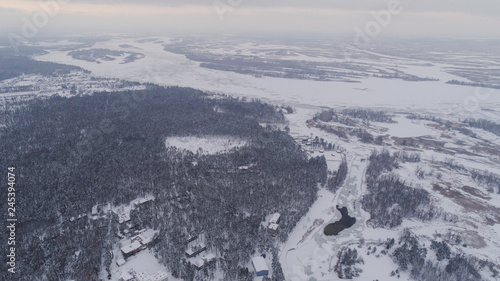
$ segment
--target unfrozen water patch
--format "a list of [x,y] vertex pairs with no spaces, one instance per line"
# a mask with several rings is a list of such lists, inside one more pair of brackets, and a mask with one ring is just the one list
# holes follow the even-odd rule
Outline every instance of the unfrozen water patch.
[[194,153],[200,152],[202,154],[213,154],[227,152],[233,149],[241,147],[246,145],[247,141],[239,138],[220,136],[207,136],[203,137],[168,137],[165,141],[166,147],[175,147],[181,149],[188,150]]

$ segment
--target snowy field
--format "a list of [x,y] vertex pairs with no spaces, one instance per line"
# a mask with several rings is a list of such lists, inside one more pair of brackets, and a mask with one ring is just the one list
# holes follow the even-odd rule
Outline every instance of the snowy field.
[[404,117],[398,117],[393,119],[398,123],[380,124],[379,125],[387,129],[387,133],[391,136],[402,137],[409,137],[428,136],[432,136],[438,133],[434,130],[425,125],[433,122],[417,120],[416,121],[408,119]]
[[[334,268],[337,258],[337,252],[345,245],[358,250],[359,255],[365,263],[357,266],[363,270],[357,280],[409,280],[408,272],[399,272],[399,276],[389,274],[398,268],[389,256],[380,252],[383,242],[388,238],[398,239],[400,230],[408,228],[423,238],[422,242],[429,245],[435,234],[457,233],[461,235],[469,242],[469,247],[455,249],[460,253],[464,253],[491,260],[498,264],[500,257],[497,252],[500,248],[498,223],[492,226],[485,223],[485,218],[492,215],[486,214],[500,207],[500,196],[496,194],[488,194],[485,201],[464,192],[465,197],[491,210],[485,213],[470,210],[455,198],[437,194],[432,188],[433,179],[416,177],[415,170],[420,166],[430,175],[432,163],[452,159],[471,169],[488,170],[499,173],[498,155],[493,159],[487,154],[479,155],[457,154],[453,156],[447,153],[433,150],[417,149],[423,157],[422,163],[406,163],[396,171],[402,178],[413,186],[426,189],[432,194],[436,203],[447,212],[458,215],[461,219],[456,223],[444,222],[439,219],[434,222],[405,221],[402,225],[394,229],[372,228],[365,225],[370,215],[360,208],[360,200],[367,190],[363,182],[367,161],[373,149],[382,148],[352,140],[346,142],[317,128],[304,126],[306,120],[311,118],[316,110],[298,109],[294,114],[286,115],[290,122],[291,133],[295,135],[317,135],[344,148],[349,165],[349,173],[345,184],[334,194],[324,189],[319,192],[318,199],[311,207],[308,213],[298,224],[282,248],[280,259],[286,277],[292,280],[313,280],[318,281],[339,280]],[[403,115],[396,115],[393,119],[398,123],[372,123],[373,134],[382,131],[382,135],[401,138],[420,137],[445,142],[449,148],[457,148],[452,144],[459,140],[471,146],[477,142],[457,133],[442,131],[432,126],[434,122],[409,120]],[[323,234],[323,230],[326,225],[340,219],[340,213],[334,208],[337,204],[347,207],[350,215],[357,219],[356,224],[350,228],[342,231],[338,236],[328,237]],[[479,186],[466,176],[458,175],[454,170],[440,169],[443,174],[441,181],[450,183],[454,186]],[[498,143],[498,137],[478,130],[473,130],[486,139]],[[402,149],[393,143],[386,147],[392,152]],[[487,194],[480,187],[474,194]],[[367,250],[376,246],[378,251]],[[433,255],[431,250],[428,257]]]
[[165,141],[166,147],[176,147],[176,148],[190,151],[194,153],[200,152],[202,154],[215,154],[229,151],[232,149],[240,147],[246,145],[246,141],[241,139],[237,139],[230,137],[207,136],[205,137],[168,137]]
[[[151,82],[166,86],[186,86],[209,91],[229,94],[235,96],[257,98],[279,104],[302,105],[323,107],[350,106],[381,107],[411,111],[419,110],[426,112],[432,111],[450,115],[465,114],[475,116],[487,115],[480,108],[499,108],[500,98],[498,91],[482,90],[473,87],[445,84],[450,79],[465,80],[462,78],[445,72],[445,65],[436,65],[414,66],[419,61],[407,60],[406,72],[413,74],[431,73],[433,78],[442,79],[438,81],[430,81],[416,82],[393,79],[371,78],[362,79],[357,83],[299,80],[267,77],[257,78],[253,76],[224,71],[214,70],[200,67],[198,62],[192,61],[182,55],[163,50],[162,44],[152,42],[140,43],[132,39],[115,39],[97,43],[91,48],[103,48],[115,50],[125,50],[120,45],[127,44],[141,49],[144,58],[124,65],[117,61],[104,61],[100,64],[74,59],[65,51],[51,51],[47,54],[35,57],[40,60],[80,66],[91,71],[95,76],[112,77],[141,82]],[[164,42],[169,42],[170,38],[163,38]],[[498,111],[494,118],[499,120]],[[420,65],[424,65],[425,61],[420,61]]]
[[[116,259],[114,259],[112,263],[110,268],[112,275],[111,281],[120,281],[122,277],[127,273],[132,270],[138,273],[143,273],[154,274],[158,272],[168,272],[164,265],[159,264],[152,251],[148,249],[140,252],[132,257],[121,267],[116,264]],[[120,249],[116,247],[113,251],[115,257],[121,256]],[[105,272],[101,272],[101,278],[104,280],[108,280]],[[175,278],[168,274],[168,280],[175,281],[181,281]]]

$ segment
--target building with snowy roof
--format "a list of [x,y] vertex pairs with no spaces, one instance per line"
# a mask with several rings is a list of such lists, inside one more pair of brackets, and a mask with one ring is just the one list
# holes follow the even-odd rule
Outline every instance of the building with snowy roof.
[[207,249],[204,243],[200,243],[188,248],[185,253],[186,253],[187,257],[193,257],[206,250]]
[[144,204],[148,202],[152,201],[156,198],[152,195],[146,195],[146,196],[142,198],[138,198],[131,201],[132,208],[133,207],[135,207],[139,205]]
[[118,259],[116,262],[116,264],[120,267],[124,265],[125,265],[126,261],[123,259]]
[[269,270],[268,269],[265,259],[261,256],[256,257],[252,258],[252,263],[257,276],[264,276],[268,275]]
[[272,223],[274,224],[270,224],[268,227],[269,230],[272,235],[276,235],[278,231],[279,226],[280,225],[276,224]]
[[273,214],[268,222],[268,225],[275,224],[279,224],[280,220],[280,216],[281,217],[279,213],[274,213],[276,214]]
[[216,259],[215,255],[211,253],[208,254],[201,257],[195,258],[191,260],[189,260],[190,263],[194,265],[196,269],[200,270],[201,269],[205,266]]
[[138,241],[133,241],[132,243],[122,247],[121,250],[124,257],[128,257],[133,255],[138,252],[142,250],[142,244]]
[[92,216],[98,215],[98,205],[94,205],[92,208],[91,214],[94,215]]
[[193,235],[187,238],[186,240],[186,244],[188,244],[193,241],[197,239],[198,239],[199,235],[195,234],[197,235]]
[[122,247],[121,250],[124,256],[124,257],[128,257],[144,249],[148,246],[149,243],[151,243],[156,233],[157,232],[151,229],[150,229],[142,232],[142,233],[131,238],[131,244]]
[[158,231],[152,229],[148,229],[146,230],[141,230],[139,235],[137,235],[138,239],[140,239],[143,244],[147,244],[151,243]]
[[152,195],[146,195],[145,197],[132,200],[129,204],[117,206],[112,208],[110,204],[108,207],[111,211],[117,215],[118,221],[121,224],[125,222],[127,222],[131,220],[130,216],[130,212],[138,206],[145,203],[155,200],[155,197]]
[[113,213],[117,214],[118,222],[121,224],[125,222],[127,222],[131,220],[130,214],[130,210],[129,208],[121,207],[120,208],[114,209],[113,208]]

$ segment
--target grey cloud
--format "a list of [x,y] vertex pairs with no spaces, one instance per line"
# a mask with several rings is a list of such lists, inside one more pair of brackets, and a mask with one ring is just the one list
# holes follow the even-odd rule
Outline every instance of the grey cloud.
[[[122,5],[127,4],[150,6],[175,7],[190,5],[200,5],[209,6],[225,4],[234,6],[234,10],[225,14],[221,22],[215,10],[208,9],[209,14],[183,15],[140,15],[128,17],[120,14],[108,14],[97,16],[83,13],[73,14],[61,13],[51,21],[46,30],[57,29],[69,31],[78,30],[86,31],[105,30],[128,32],[157,32],[161,33],[182,31],[191,32],[294,32],[298,30],[329,34],[352,34],[354,27],[363,28],[367,22],[374,20],[369,11],[385,10],[389,2],[399,0],[318,0],[314,1],[296,0],[194,0],[190,1],[176,0],[167,1],[153,0],[65,0],[71,3],[104,4]],[[383,30],[383,34],[397,33],[406,35],[427,34],[441,35],[442,34],[499,35],[500,18],[498,14],[500,10],[500,0],[441,0],[437,1],[425,0],[400,0],[404,12],[393,17],[393,22]],[[2,28],[19,30],[21,25],[18,14],[11,11],[3,11],[0,18],[0,33]],[[357,11],[354,13],[319,13],[317,9],[332,9],[350,11]],[[452,12],[472,15],[474,17],[460,16],[448,16],[439,12]],[[293,13],[283,13],[284,7],[299,9]],[[301,13],[299,10],[307,8],[308,12]],[[11,0],[16,2],[26,0]],[[247,13],[239,12],[251,11]]]
[[[343,9],[352,10],[383,9],[389,1],[398,1],[396,0],[294,0],[188,0],[190,1],[182,0],[66,0],[74,3],[111,4],[115,5],[130,4],[175,7],[189,5],[203,5],[226,4],[230,6],[237,6],[257,8],[282,7],[313,8]],[[461,12],[477,14],[499,16],[500,14],[500,1],[494,0],[477,0],[473,1],[469,0],[400,0],[403,5],[409,10],[416,12]],[[18,1],[29,1],[27,0],[15,0]]]

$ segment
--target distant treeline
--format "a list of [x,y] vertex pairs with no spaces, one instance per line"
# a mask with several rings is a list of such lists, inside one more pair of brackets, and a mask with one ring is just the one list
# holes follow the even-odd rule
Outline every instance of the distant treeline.
[[392,123],[396,123],[389,114],[383,111],[376,111],[368,109],[345,109],[339,112],[333,109],[328,109],[321,112],[315,115],[315,119],[316,118],[324,122],[335,122],[350,126],[354,126],[358,123],[356,121],[348,117],[350,117],[368,122],[375,122]]
[[447,84],[451,84],[468,86],[481,87],[485,88],[500,89],[500,85],[491,84],[487,83],[467,82],[456,80],[451,80],[447,81]]
[[416,114],[411,114],[406,118],[414,120],[425,120],[432,121],[444,126],[448,129],[453,129],[458,131],[465,135],[475,138],[477,138],[477,134],[471,131],[467,126],[484,130],[492,133],[500,137],[500,124],[490,120],[482,119],[468,118],[460,121],[463,124],[457,125],[453,123],[453,122],[432,116],[424,116]]
[[83,71],[87,71],[79,67],[67,65],[48,62],[37,61],[25,56],[0,56],[0,80],[10,79],[24,74],[39,74],[43,75],[48,76],[59,74],[66,74],[72,71],[76,70]]
[[[11,46],[10,41],[6,40],[4,47],[0,47],[0,57],[7,56],[14,56],[21,55],[23,56],[40,55],[48,53],[41,47],[35,46],[27,46],[23,45],[17,46],[17,50],[13,47]],[[8,39],[0,35],[0,39],[3,38]],[[2,45],[1,39],[0,41],[0,45]]]

